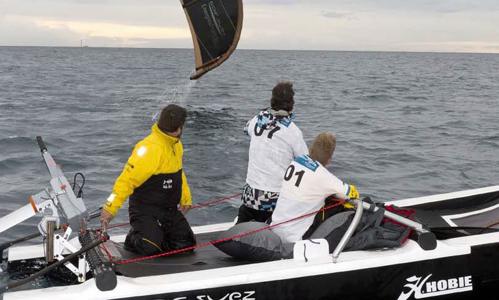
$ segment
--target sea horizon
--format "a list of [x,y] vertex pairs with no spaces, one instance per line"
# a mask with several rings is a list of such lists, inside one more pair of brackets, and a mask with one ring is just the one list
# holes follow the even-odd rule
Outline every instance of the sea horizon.
[[[496,52],[487,52],[465,51],[440,51],[436,50],[428,51],[406,50],[376,50],[372,49],[362,50],[350,50],[328,49],[271,49],[249,48],[243,48],[239,47],[234,51],[267,51],[271,52],[273,51],[306,52],[324,52],[347,53],[396,53],[419,54],[482,54],[499,55],[499,50]],[[149,49],[180,50],[193,50],[193,48],[175,47],[134,47],[124,46],[120,47],[112,46],[91,46],[87,45],[81,46],[62,46],[40,45],[0,45],[0,48],[82,48],[105,49],[141,49],[145,50]]]

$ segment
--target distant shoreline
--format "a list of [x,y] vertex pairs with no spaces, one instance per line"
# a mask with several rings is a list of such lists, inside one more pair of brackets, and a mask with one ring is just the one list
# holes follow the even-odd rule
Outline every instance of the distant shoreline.
[[[283,51],[296,52],[327,52],[350,53],[390,53],[413,54],[478,54],[495,55],[499,55],[499,52],[467,52],[463,51],[459,52],[435,51],[409,51],[381,50],[336,50],[314,49],[257,49],[245,48],[239,49],[239,48],[235,51],[274,51],[279,52]],[[0,45],[0,48],[52,48],[89,49],[116,49],[139,50],[188,50],[192,51],[192,48],[179,48],[171,47],[173,48],[150,47],[117,47],[95,46],[91,46],[85,45],[84,47],[78,46],[36,46],[6,45]]]

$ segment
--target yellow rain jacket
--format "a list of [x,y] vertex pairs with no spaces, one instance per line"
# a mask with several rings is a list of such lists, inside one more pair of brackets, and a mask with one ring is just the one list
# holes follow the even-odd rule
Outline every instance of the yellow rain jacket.
[[192,205],[192,198],[185,174],[182,169],[183,146],[179,138],[170,136],[162,132],[155,123],[152,127],[151,134],[145,138],[136,145],[121,174],[117,179],[112,192],[103,208],[105,210],[115,216],[125,201],[130,197],[130,209],[133,206],[137,207],[146,205],[150,207],[165,208],[176,208],[177,204],[186,205]]

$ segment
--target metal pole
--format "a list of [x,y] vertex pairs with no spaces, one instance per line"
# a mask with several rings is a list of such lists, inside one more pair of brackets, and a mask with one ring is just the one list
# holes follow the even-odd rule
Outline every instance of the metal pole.
[[[421,233],[428,232],[421,223],[416,222],[407,218],[396,214],[389,211],[385,210],[384,215],[386,217],[402,224],[412,228],[417,231]],[[365,209],[376,211],[380,210],[379,209],[378,207],[373,204],[366,203],[360,201]]]
[[361,219],[363,212],[363,204],[362,200],[358,200],[356,204],[356,212],[353,219],[344,235],[333,252],[332,257],[333,255],[333,263],[336,263],[339,256],[353,234],[359,223]]
[[47,221],[47,226],[46,247],[46,260],[48,263],[52,263],[54,259],[54,234],[56,225],[56,221]]

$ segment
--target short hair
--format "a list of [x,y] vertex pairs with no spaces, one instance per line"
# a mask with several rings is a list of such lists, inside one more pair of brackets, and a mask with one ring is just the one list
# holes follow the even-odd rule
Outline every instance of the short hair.
[[294,96],[293,83],[289,81],[282,81],[275,86],[272,91],[271,104],[271,108],[276,111],[280,110],[284,110],[290,113],[293,109],[294,103]]
[[311,158],[319,162],[323,165],[326,165],[328,161],[332,156],[335,150],[336,144],[336,138],[334,134],[329,132],[323,132],[318,135],[314,140],[309,150]]
[[187,115],[186,109],[177,105],[173,104],[168,104],[161,112],[160,117],[157,123],[159,128],[164,132],[175,132],[176,130],[184,125]]

